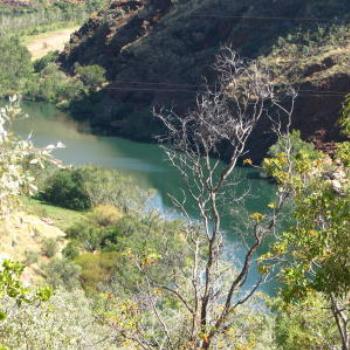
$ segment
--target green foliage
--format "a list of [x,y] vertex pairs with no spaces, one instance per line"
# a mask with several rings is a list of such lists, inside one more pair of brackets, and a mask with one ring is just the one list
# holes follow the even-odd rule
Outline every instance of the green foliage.
[[90,291],[96,291],[98,288],[110,283],[115,272],[118,261],[118,254],[114,252],[104,252],[95,254],[91,253],[86,253],[82,254],[73,261],[80,266],[81,270],[80,277],[81,282],[85,290]]
[[263,168],[268,175],[273,177],[278,182],[281,184],[285,184],[289,182],[292,187],[297,185],[302,179],[304,175],[311,172],[315,165],[317,166],[323,160],[324,156],[321,152],[317,151],[313,145],[303,141],[300,137],[300,131],[294,131],[288,135],[283,135],[274,146],[271,147],[269,151],[269,157],[264,159],[263,164]]
[[32,69],[31,56],[28,50],[22,45],[17,37],[4,36],[0,36],[0,49],[1,53],[0,60],[0,96],[9,96],[17,93],[23,91],[26,81],[32,77]]
[[79,278],[81,269],[78,265],[69,260],[56,258],[52,260],[45,266],[42,267],[46,275],[46,280],[52,287],[56,289],[60,287],[63,287],[69,290],[77,289],[80,285]]
[[39,253],[34,251],[26,251],[25,254],[25,265],[28,266],[29,266],[37,262],[39,258]]
[[37,75],[27,82],[26,89],[26,95],[34,99],[39,99],[58,104],[59,103],[68,103],[72,100],[79,97],[84,92],[84,87],[81,81],[77,79],[70,78],[62,71],[59,68],[55,63],[49,61],[50,56],[47,61],[39,61],[35,69],[41,69]]
[[343,109],[342,114],[340,121],[340,126],[342,127],[344,135],[350,137],[350,95],[348,95],[345,101]]
[[75,241],[70,241],[62,251],[63,256],[68,259],[71,260],[72,260],[79,256],[80,252],[79,245],[79,243]]
[[100,205],[110,205],[119,208],[123,211],[127,211],[131,209],[137,209],[141,207],[149,195],[136,185],[133,179],[123,175],[116,171],[92,166],[82,166],[84,167],[62,169],[58,170],[46,180],[40,192],[39,198],[53,204],[68,208],[80,210],[88,209]]
[[73,250],[72,252],[73,247],[82,249],[86,251],[93,252],[97,250],[114,250],[116,246],[120,229],[119,228],[119,222],[121,219],[121,214],[116,208],[104,205],[105,206],[99,206],[87,215],[85,222],[79,221],[72,225],[67,231],[67,237],[73,241],[70,242],[71,246],[65,250],[65,254],[72,255],[77,255]]
[[34,62],[34,69],[36,73],[39,73],[45,69],[50,63],[54,63],[57,59],[59,55],[59,52],[57,51],[52,51],[43,57],[39,59]]
[[11,33],[16,32],[22,35],[29,35],[36,34],[64,27],[68,25],[81,23],[86,20],[91,13],[100,9],[106,4],[107,0],[96,0],[74,1],[59,0],[53,1],[31,0],[29,6],[23,6],[24,2],[14,1],[12,5],[0,4],[0,31],[3,33]]
[[285,152],[286,149],[290,149],[290,156],[292,162],[302,157],[307,158],[311,160],[315,160],[321,157],[321,152],[317,151],[312,143],[306,142],[301,139],[301,135],[299,130],[294,130],[288,135],[284,135],[278,140],[276,144],[270,147],[268,154],[271,157],[275,157],[282,152]]
[[7,319],[1,323],[0,332],[0,344],[10,349],[48,349],[52,350],[56,349],[73,350],[80,349],[109,350],[116,349],[115,342],[112,330],[102,323],[101,319],[97,317],[92,303],[81,290],[67,291],[61,289],[56,291],[52,297],[47,302],[38,304],[30,305],[21,308],[8,298],[3,298],[0,303],[7,309],[11,310]]
[[[38,301],[46,301],[50,298],[51,294],[51,290],[47,287],[40,288],[36,290],[32,290],[28,288],[25,288],[20,280],[20,278],[23,272],[24,268],[22,264],[8,260],[4,260],[1,267],[0,272],[0,298],[7,297],[12,298],[19,306],[25,303],[29,304]],[[0,309],[0,321],[6,320],[7,315],[6,311]]]
[[347,168],[348,167],[350,166],[350,142],[348,141],[345,142],[337,144],[336,153],[337,156]]
[[[293,200],[293,220],[289,222],[289,226],[278,236],[269,253],[264,256],[266,267],[281,263],[282,300],[286,305],[295,309],[315,300],[309,298],[315,296],[317,291],[321,297],[321,302],[326,302],[328,307],[335,302],[343,304],[343,312],[347,312],[349,306],[348,299],[350,288],[350,268],[347,260],[350,255],[350,241],[349,237],[350,227],[350,174],[347,166],[349,157],[340,157],[344,162],[339,164],[339,159],[333,162],[324,156],[315,159],[307,155],[288,158],[287,152],[280,152],[275,157],[264,162],[269,172],[276,178],[280,186],[289,186],[291,196]],[[314,329],[305,330],[304,337],[300,325],[303,321],[303,317],[308,319],[304,322],[310,322],[312,313],[305,315],[294,315],[287,326],[281,322],[280,339],[284,339],[287,349],[309,349],[310,344],[317,344],[324,339],[315,340]],[[330,335],[324,332],[325,341],[329,341]],[[314,321],[313,325],[316,329],[321,326]],[[316,309],[315,314],[321,311]]]
[[328,349],[330,344],[339,344],[339,338],[335,324],[327,302],[321,294],[313,293],[309,293],[306,298],[295,304],[285,304],[282,300],[278,299],[273,301],[274,306],[273,310],[276,315],[275,332],[276,342],[279,347],[284,350],[309,350]]
[[83,175],[79,169],[60,169],[47,179],[43,190],[39,194],[39,198],[49,203],[70,209],[81,210],[85,210],[91,208],[91,201],[85,185]]
[[84,84],[86,86],[91,90],[95,90],[102,86],[106,81],[106,76],[105,78],[106,71],[104,68],[98,65],[94,64],[95,65],[82,66],[78,65],[75,69],[75,73],[79,76],[80,79]]
[[49,239],[45,239],[42,243],[42,252],[46,257],[51,258],[57,254],[58,250],[58,244],[56,240],[52,238],[47,238]]
[[116,244],[118,233],[118,228],[113,226],[105,227],[101,227],[92,222],[87,222],[83,223],[77,223],[70,228],[67,232],[67,236],[72,239],[81,243],[83,249],[87,251],[93,252],[107,247],[111,247],[112,245]]

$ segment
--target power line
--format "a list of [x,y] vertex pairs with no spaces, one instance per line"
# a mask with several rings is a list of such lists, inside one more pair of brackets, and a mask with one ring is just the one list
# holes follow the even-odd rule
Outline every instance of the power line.
[[[134,85],[143,85],[143,87],[137,86],[117,86],[107,87],[106,90],[110,90],[115,89],[122,90],[124,89],[141,91],[142,90],[148,90],[153,91],[157,90],[164,91],[170,91],[197,92],[202,88],[206,88],[206,84],[192,84],[184,83],[162,82],[134,81],[120,80],[116,80],[111,83],[127,84]],[[342,96],[350,94],[350,91],[328,90],[301,89],[300,89],[299,88],[298,92],[305,93],[313,93],[325,95],[329,94],[334,95],[340,95]],[[155,88],[151,86],[157,86]]]
[[[145,88],[139,87],[108,87],[104,90],[110,91],[133,92],[174,92],[174,93],[178,92],[187,93],[197,93],[201,91],[197,89],[180,89],[172,88],[174,89],[166,88],[159,88],[143,87]],[[326,90],[326,91],[302,89],[298,91],[298,96],[311,97],[344,97],[350,93],[348,92],[342,92],[338,91]]]
[[193,17],[214,18],[227,18],[247,20],[251,20],[274,21],[283,21],[306,22],[311,22],[330,23],[334,22],[334,18],[333,20],[324,18],[308,17],[297,17],[275,16],[255,16],[243,15],[239,16],[239,15],[216,14],[191,14],[193,15],[189,15],[189,17]]

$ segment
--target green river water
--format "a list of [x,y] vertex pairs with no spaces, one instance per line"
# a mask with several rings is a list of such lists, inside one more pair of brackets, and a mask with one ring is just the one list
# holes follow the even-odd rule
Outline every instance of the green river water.
[[[15,124],[16,132],[23,136],[32,133],[34,142],[39,147],[60,141],[64,143],[67,148],[56,151],[55,156],[66,163],[75,165],[90,164],[116,169],[123,173],[136,178],[139,185],[146,189],[151,189],[155,190],[155,195],[148,205],[158,210],[163,214],[169,216],[178,215],[173,206],[168,196],[169,193],[177,197],[181,196],[181,180],[177,171],[167,161],[163,151],[157,144],[148,144],[135,142],[116,137],[108,137],[96,136],[86,131],[80,131],[83,127],[70,119],[68,115],[49,104],[25,102],[22,107],[30,117]],[[247,168],[237,169],[236,175],[241,180],[237,191],[243,191],[249,187],[252,194],[246,202],[245,207],[249,212],[264,211],[274,194],[274,186],[265,179],[260,178],[256,170]],[[227,218],[223,223],[226,234],[227,255],[231,257],[230,251],[237,250],[240,239],[234,228],[236,224]],[[197,216],[196,212],[189,207],[190,213],[195,219]],[[271,292],[272,286],[267,286],[263,289]],[[228,200],[227,208],[231,207]],[[254,278],[255,271],[250,278]]]

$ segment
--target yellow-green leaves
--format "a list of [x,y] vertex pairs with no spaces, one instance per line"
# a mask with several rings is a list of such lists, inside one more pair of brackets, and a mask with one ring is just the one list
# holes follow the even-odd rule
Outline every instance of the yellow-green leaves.
[[257,223],[261,222],[264,218],[264,215],[263,214],[258,212],[255,212],[251,214],[250,217],[251,220],[256,222]]
[[[35,301],[48,301],[52,294],[52,290],[48,287],[43,287],[37,290],[31,290],[28,288],[24,287],[20,279],[22,273],[25,267],[20,263],[9,260],[4,260],[0,269],[0,297],[6,296],[16,300],[17,304],[20,305],[23,303],[31,303]],[[0,321],[6,319],[6,312],[0,309]]]

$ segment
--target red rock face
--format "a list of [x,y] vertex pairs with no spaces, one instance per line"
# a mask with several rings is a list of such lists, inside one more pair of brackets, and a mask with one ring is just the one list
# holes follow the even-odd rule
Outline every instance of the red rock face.
[[[63,68],[72,73],[76,62],[83,65],[98,64],[106,68],[110,85],[93,97],[93,102],[85,100],[75,106],[74,111],[80,118],[89,120],[96,130],[111,134],[116,134],[140,140],[150,140],[160,131],[159,126],[151,117],[151,110],[154,105],[172,105],[181,113],[193,105],[194,98],[200,91],[204,76],[208,77],[209,81],[215,81],[215,74],[211,66],[215,55],[223,43],[230,43],[242,56],[255,57],[262,54],[268,54],[279,37],[287,34],[302,25],[302,30],[312,29],[315,23],[311,21],[300,23],[293,18],[327,17],[329,19],[336,16],[340,18],[350,12],[349,0],[325,0],[320,7],[318,0],[286,0],[282,2],[271,0],[226,0],[180,1],[181,6],[169,0],[122,0],[113,2],[109,10],[90,19],[72,38],[70,45],[60,59]],[[314,141],[317,146],[330,150],[333,141],[341,139],[337,122],[343,99],[342,94],[331,94],[327,91],[350,92],[350,77],[346,74],[330,76],[327,79],[299,86],[300,90],[310,90],[310,93],[302,93],[298,99],[295,111],[293,127],[300,129],[304,138]],[[250,141],[251,157],[260,160],[264,155],[266,150],[276,139],[268,133],[269,125],[263,121]],[[314,76],[331,67],[336,63],[328,59],[319,64],[311,65],[304,71],[304,77]],[[279,18],[291,18],[291,20],[266,20],[270,17]]]

